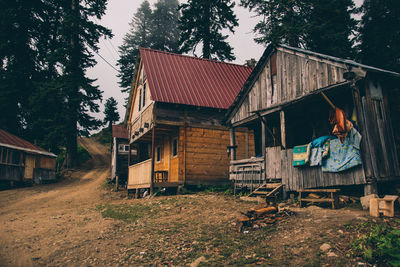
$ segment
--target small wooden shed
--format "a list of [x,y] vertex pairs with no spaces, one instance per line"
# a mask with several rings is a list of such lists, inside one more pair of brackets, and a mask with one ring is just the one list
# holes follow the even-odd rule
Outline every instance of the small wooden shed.
[[[123,126],[125,125],[112,125],[112,142],[111,165],[111,176],[114,180],[118,175],[119,184],[123,184],[127,181],[128,171],[128,162],[129,142],[129,138],[128,129]],[[136,157],[136,153],[132,151],[131,155]]]
[[[400,153],[400,92],[399,88],[400,74],[357,63],[351,60],[338,58],[284,45],[274,46],[270,45],[265,51],[254,70],[244,85],[227,114],[227,122],[233,132],[239,127],[246,127],[254,132],[256,153],[263,156],[258,159],[239,160],[233,156],[230,165],[230,177],[238,183],[243,184],[243,179],[254,179],[249,177],[261,177],[264,182],[270,179],[277,179],[284,185],[286,192],[301,189],[342,186],[347,185],[364,185],[364,192],[368,194],[376,191],[379,183],[387,181],[399,181],[400,177],[399,157]],[[328,120],[331,107],[323,96],[322,92],[336,106],[344,110],[348,118],[353,118],[362,137],[360,152],[362,161],[362,165],[340,172],[323,172],[319,167],[293,167],[293,147],[309,143],[315,138],[333,133]],[[233,138],[231,142],[238,145],[238,141]]]
[[13,182],[22,182],[26,181],[40,184],[44,181],[55,180],[56,176],[55,170],[56,166],[56,155],[45,150],[35,145],[12,134],[0,129],[0,180]]
[[[251,72],[251,68],[243,66],[170,53],[145,48],[141,48],[137,64],[125,120],[129,129],[130,151],[137,150],[138,160],[133,160],[130,152],[129,160],[128,189],[134,189],[160,187],[176,187],[183,184],[216,184],[229,182],[229,158],[228,153],[230,144],[229,129],[222,124],[226,111],[231,104],[245,81]],[[254,150],[253,135],[252,131],[245,128],[237,130],[237,139],[241,142],[236,151],[246,157],[252,156]]]

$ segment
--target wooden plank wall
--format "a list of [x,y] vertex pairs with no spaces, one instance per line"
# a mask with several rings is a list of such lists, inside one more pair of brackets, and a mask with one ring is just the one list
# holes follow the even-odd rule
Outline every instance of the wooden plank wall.
[[[189,184],[212,184],[224,182],[228,182],[229,174],[229,158],[227,152],[227,148],[230,144],[229,130],[206,129],[202,128],[187,127],[186,132],[186,178],[185,182]],[[249,157],[254,156],[254,138],[252,133],[239,131],[235,133],[238,146],[237,153],[237,157]]]
[[253,115],[253,111],[264,109],[282,104],[306,95],[315,90],[345,81],[343,75],[345,68],[344,64],[334,62],[313,56],[306,55],[301,53],[282,48],[278,48],[276,56],[277,72],[276,76],[271,74],[271,66],[269,60],[259,76],[237,111],[231,119],[231,123],[235,123],[245,119]]
[[266,178],[271,178],[278,179],[282,178],[281,149],[281,147],[267,147],[266,150]]
[[128,189],[141,188],[146,188],[150,187],[151,181],[151,167],[152,161],[153,160],[149,159],[147,160],[131,166],[129,166],[128,185]]
[[358,185],[367,183],[362,166],[358,166],[342,172],[336,173],[332,173],[322,172],[322,168],[318,167],[293,167],[293,149],[281,150],[281,160],[282,164],[281,168],[282,174],[282,183],[285,184],[287,191],[292,191],[300,189],[314,188],[334,186],[345,185]]
[[39,166],[35,166],[38,168],[46,169],[51,170],[55,170],[56,160],[57,159],[53,157],[39,156]]

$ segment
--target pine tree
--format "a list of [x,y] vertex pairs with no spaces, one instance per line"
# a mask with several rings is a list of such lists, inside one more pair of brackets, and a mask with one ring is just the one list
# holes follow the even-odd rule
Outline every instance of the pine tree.
[[104,122],[105,126],[107,123],[110,130],[114,122],[118,122],[120,118],[117,109],[118,102],[112,97],[111,97],[107,99],[105,105],[105,109],[104,113],[105,115]]
[[102,93],[97,86],[92,85],[95,80],[87,77],[85,73],[86,69],[95,65],[96,63],[88,47],[92,50],[97,51],[99,47],[97,45],[100,37],[112,37],[111,32],[104,27],[95,23],[91,18],[95,18],[100,19],[105,12],[107,0],[52,0],[59,16],[60,23],[56,24],[59,38],[57,38],[57,48],[51,56],[55,57],[57,62],[62,69],[60,76],[59,82],[61,93],[64,98],[65,103],[63,111],[67,114],[64,122],[66,129],[65,134],[65,140],[67,151],[68,166],[76,166],[77,144],[77,136],[82,135],[88,135],[89,131],[97,129],[103,123],[95,118],[88,112],[99,112],[99,105],[95,102],[102,99]]
[[0,10],[0,60],[1,64],[0,71],[0,105],[3,111],[0,117],[0,127],[21,136],[26,123],[25,118],[26,108],[29,97],[35,89],[35,82],[38,79],[37,52],[32,44],[34,39],[38,38],[39,33],[37,26],[40,21],[38,15],[40,11],[41,4],[39,0],[23,0],[19,1],[2,1],[2,6]]
[[353,0],[332,0],[328,1],[324,0],[310,0],[311,6],[309,14],[307,17],[308,26],[306,30],[306,48],[317,52],[344,58],[354,58],[355,54],[355,49],[353,48],[354,38],[351,37],[355,30],[357,25],[357,21],[352,16],[356,11]]
[[353,0],[310,0],[306,1],[302,0],[271,0],[267,1],[261,0],[241,0],[241,5],[250,9],[263,18],[256,25],[253,31],[259,35],[255,39],[256,43],[271,44],[277,44],[281,43],[296,47],[300,47],[323,53],[340,57],[347,57],[354,56],[353,42],[350,38],[356,28],[357,22],[350,16],[356,12]]
[[151,33],[150,37],[151,43],[150,48],[156,49],[164,51],[175,52],[175,53],[179,51],[179,44],[180,32],[179,28],[178,23],[180,16],[179,9],[178,11],[179,4],[178,0],[160,0],[155,3],[155,8],[152,15],[151,29]]
[[118,75],[117,75],[120,79],[119,83],[121,88],[122,88],[122,92],[128,92],[130,88],[133,74],[136,62],[138,51],[139,46],[148,47],[151,45],[150,38],[150,34],[152,19],[152,11],[149,2],[145,0],[134,15],[132,20],[130,24],[130,29],[123,39],[123,44],[119,48],[120,57],[118,61],[118,65],[120,70]]
[[228,44],[226,40],[228,36],[221,33],[224,28],[234,34],[234,27],[238,26],[238,20],[233,11],[235,3],[230,0],[188,0],[187,4],[181,4],[180,9],[182,13],[179,23],[180,23],[181,35],[180,41],[181,45],[181,52],[194,52],[200,43],[202,46],[202,58],[215,58],[221,60],[226,60],[230,61],[235,59],[233,52],[233,48]]
[[267,1],[263,0],[241,0],[241,5],[256,13],[263,18],[258,22],[252,30],[259,35],[254,39],[257,43],[264,44],[278,44],[280,43],[287,44],[294,47],[304,47],[305,43],[304,37],[305,35],[307,23],[306,22],[306,15],[310,8],[309,4],[302,0],[271,0]]
[[361,44],[359,45],[360,53],[359,57],[363,63],[395,71],[400,72],[400,1],[394,0],[365,0],[362,6],[362,10],[364,14],[362,17],[359,40]]

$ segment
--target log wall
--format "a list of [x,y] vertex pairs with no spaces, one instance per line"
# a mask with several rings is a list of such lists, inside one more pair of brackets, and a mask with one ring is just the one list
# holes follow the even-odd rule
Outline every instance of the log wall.
[[[228,182],[229,174],[229,157],[227,153],[227,148],[230,144],[229,130],[206,129],[202,128],[187,127],[186,132],[186,177],[185,182],[189,184],[211,184]],[[242,132],[237,131],[235,134],[238,146],[237,151],[237,157],[242,158],[254,156],[254,138],[253,133],[248,131]]]

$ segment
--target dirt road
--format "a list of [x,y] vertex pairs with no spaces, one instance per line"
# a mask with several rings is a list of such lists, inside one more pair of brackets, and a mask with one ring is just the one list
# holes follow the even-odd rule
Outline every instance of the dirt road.
[[99,189],[109,174],[109,165],[110,157],[106,147],[102,146],[90,139],[82,138],[79,143],[88,150],[92,157],[82,168],[72,171],[70,176],[57,183],[2,191],[0,193],[0,266],[26,266],[46,264],[51,263],[52,259],[56,258],[60,251],[65,251],[78,245],[86,239],[98,235],[108,224],[99,218],[98,212],[93,211],[93,207],[105,201],[102,196],[104,190]]
[[[345,208],[338,210],[323,209],[314,206],[304,209],[294,208],[297,215],[261,229],[251,230],[247,233],[238,233],[235,222],[241,211],[245,211],[256,204],[241,201],[236,197],[222,193],[212,193],[200,192],[183,195],[158,196],[151,199],[127,199],[125,194],[112,192],[102,186],[109,173],[109,154],[106,148],[89,139],[82,139],[81,144],[92,154],[92,159],[80,169],[72,171],[68,177],[57,183],[10,190],[0,191],[0,266],[139,266],[170,265],[183,266],[202,259],[212,266],[236,266],[251,265],[274,266],[354,266],[358,261],[349,252],[351,240],[355,237],[348,226],[357,225],[368,220],[364,211]],[[322,254],[319,247],[325,243],[331,244],[332,248]]]

